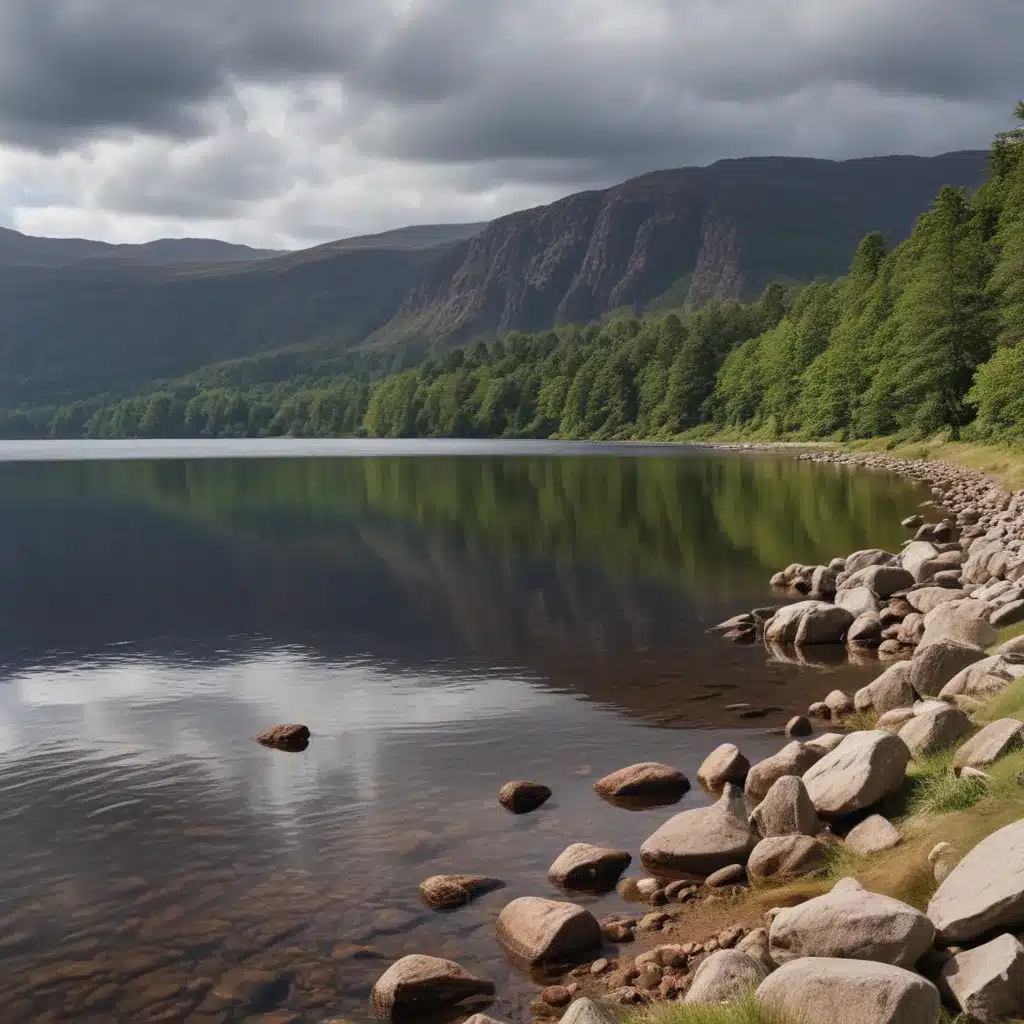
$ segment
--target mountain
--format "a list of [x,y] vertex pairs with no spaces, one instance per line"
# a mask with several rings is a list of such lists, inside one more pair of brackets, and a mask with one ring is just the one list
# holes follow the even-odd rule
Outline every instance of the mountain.
[[11,229],[0,228],[0,266],[56,267],[88,260],[102,259],[156,266],[246,262],[279,255],[281,251],[257,249],[213,239],[181,238],[166,238],[140,244],[114,244],[79,238],[54,238],[30,236]]
[[354,349],[398,354],[506,329],[539,329],[564,321],[586,322],[621,306],[756,293],[773,277],[798,281],[841,275],[860,236],[881,229],[893,243],[905,237],[943,183],[976,188],[985,178],[987,153],[970,151],[929,158],[897,156],[839,162],[791,158],[750,158],[648,174],[609,189],[579,193],[552,204],[508,215],[488,224],[417,226],[246,262],[187,265],[142,258],[122,260],[81,257],[15,265],[0,255],[0,408],[65,402],[98,394],[125,394],[214,365],[238,361],[239,383],[335,371],[339,360]]

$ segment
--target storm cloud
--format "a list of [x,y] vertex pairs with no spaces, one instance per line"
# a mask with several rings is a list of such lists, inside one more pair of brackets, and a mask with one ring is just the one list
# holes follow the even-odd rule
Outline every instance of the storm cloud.
[[5,0],[0,7],[0,218],[26,231],[137,240],[161,234],[209,234],[264,245],[300,245],[416,221],[479,220],[648,170],[744,155],[787,154],[841,158],[894,152],[927,153],[986,146],[994,131],[1007,126],[1019,90],[1024,7],[1018,0],[631,0],[167,0]]

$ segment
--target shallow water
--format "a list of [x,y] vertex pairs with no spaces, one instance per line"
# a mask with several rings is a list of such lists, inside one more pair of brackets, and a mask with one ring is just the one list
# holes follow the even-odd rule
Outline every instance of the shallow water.
[[[460,443],[284,442],[272,449],[212,442],[204,445],[5,445],[0,454],[0,535],[0,967],[7,1021],[229,1021],[367,1019],[369,988],[390,961],[409,951],[449,956],[497,983],[496,1017],[525,1019],[538,985],[509,965],[493,940],[493,918],[515,895],[553,895],[546,868],[567,843],[585,840],[632,850],[669,815],[706,800],[698,790],[672,808],[627,812],[598,800],[590,787],[601,774],[637,760],[663,760],[693,776],[705,753],[729,738],[753,760],[779,747],[778,726],[834,686],[857,687],[878,671],[877,663],[799,665],[759,646],[733,647],[704,630],[733,612],[776,600],[765,582],[779,566],[902,541],[899,520],[928,495],[902,480],[772,455],[719,454],[682,448]],[[424,876],[447,871],[497,875],[507,886],[450,915],[428,911],[416,893]],[[510,777],[544,780],[556,795],[536,814],[514,818],[496,805],[495,792]],[[248,738],[268,724],[306,721],[315,738],[301,755],[264,750]],[[624,905],[613,895],[582,897],[600,916]],[[749,703],[759,719],[726,709]]]

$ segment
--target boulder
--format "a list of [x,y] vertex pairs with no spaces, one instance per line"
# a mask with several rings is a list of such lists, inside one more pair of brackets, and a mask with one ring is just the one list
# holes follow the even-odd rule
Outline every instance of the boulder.
[[756,627],[756,621],[752,613],[747,612],[734,616],[710,628],[709,632],[729,632],[735,629],[744,629],[750,627]]
[[595,791],[603,797],[624,798],[628,797],[677,799],[689,790],[690,784],[685,775],[677,769],[654,762],[643,762],[624,767],[602,778],[594,784]]
[[819,815],[837,817],[871,807],[902,785],[911,753],[902,739],[883,730],[871,730],[852,733],[834,750],[805,773],[804,784]]
[[912,587],[916,581],[910,572],[897,565],[876,565],[859,570],[849,575],[838,589],[845,590],[866,587],[877,599],[886,600],[895,593]]
[[954,954],[942,970],[940,985],[948,990],[961,1010],[970,1020],[986,1024],[995,1024],[1024,1016],[1024,947],[1013,935],[1003,934],[979,947]]
[[876,814],[867,818],[852,829],[845,838],[846,847],[857,855],[867,856],[893,848],[901,841],[900,833],[886,817]]
[[836,589],[837,572],[826,566],[817,566],[814,571],[811,578],[811,593],[820,599],[828,599],[835,595]]
[[808,717],[827,720],[832,718],[832,714],[827,705],[823,702],[813,702],[808,709]]
[[924,632],[924,616],[916,612],[911,612],[902,620],[897,629],[896,638],[903,644],[909,646],[915,646],[919,644]]
[[538,808],[550,798],[551,790],[543,784],[527,781],[513,781],[505,784],[501,789],[498,796],[499,803],[508,810],[516,814],[528,813]]
[[629,865],[632,859],[628,852],[584,843],[575,843],[566,848],[556,859],[549,869],[548,877],[555,885],[574,890],[610,890],[614,888],[623,872]]
[[739,786],[743,786],[750,768],[750,763],[734,744],[726,743],[719,746],[708,755],[698,770],[698,778],[705,787],[713,792],[720,792],[726,783],[732,783]]
[[955,572],[959,578],[964,557],[962,552],[958,549],[944,551],[940,550],[935,556],[922,563],[915,574],[915,580],[919,583],[934,581],[944,573]]
[[989,622],[995,629],[1001,629],[1024,621],[1024,600],[1018,600],[1004,605],[990,615]]
[[795,776],[784,776],[774,783],[763,800],[751,814],[750,825],[755,835],[762,839],[779,836],[796,835],[816,836],[821,830],[822,826],[802,780]]
[[837,689],[832,691],[825,697],[824,702],[828,707],[833,718],[839,719],[848,714],[852,713],[855,709],[853,698],[841,690]]
[[450,1008],[469,998],[494,995],[495,987],[491,982],[478,978],[454,962],[430,956],[414,954],[403,957],[391,966],[378,980],[372,990],[371,999],[374,1012],[378,1017],[400,1017],[411,1014],[426,1015]]
[[737,951],[744,953],[753,958],[758,964],[764,968],[766,974],[770,973],[777,968],[770,956],[769,947],[769,937],[767,928],[756,928],[746,935],[735,947]]
[[818,838],[805,835],[787,835],[763,839],[754,848],[747,863],[747,875],[755,882],[797,877],[815,872],[825,865],[828,854],[828,848],[825,842]]
[[1021,747],[1024,742],[1024,722],[1014,718],[1004,718],[987,725],[967,741],[957,750],[953,760],[953,770],[957,775],[966,767],[984,769],[1009,753]]
[[946,701],[965,696],[986,699],[1004,690],[1009,682],[1024,675],[1024,659],[1019,654],[1009,653],[982,658],[963,669],[949,680],[938,695]]
[[824,756],[820,750],[814,749],[799,741],[793,741],[777,753],[757,763],[750,768],[745,783],[745,793],[753,800],[759,801],[764,798],[771,787],[778,779],[788,775],[801,776]]
[[949,875],[959,862],[960,858],[953,846],[947,842],[940,842],[933,847],[928,856],[928,861],[932,866],[933,874],[936,882],[940,885]]
[[981,648],[944,640],[918,647],[910,662],[910,683],[915,692],[922,697],[936,696],[940,694],[944,686],[965,668],[987,657]]
[[812,724],[808,718],[803,716],[796,716],[790,719],[785,728],[785,735],[790,738],[807,737],[813,733],[813,728]]
[[847,734],[843,733],[824,733],[805,742],[805,748],[816,754],[819,759],[836,748],[840,744]]
[[273,726],[255,735],[254,740],[264,746],[291,751],[300,751],[305,749],[308,745],[311,734],[307,726],[300,724],[290,723]]
[[939,555],[938,549],[930,542],[913,541],[903,548],[900,558],[901,565],[914,577],[915,581],[920,582],[925,575],[924,570],[928,563]]
[[[561,1017],[560,1024],[618,1024],[619,1019],[618,1015],[614,1014],[601,1004],[586,997],[582,997],[573,1001]],[[473,1024],[470,1020],[464,1024]]]
[[800,645],[840,643],[855,617],[844,609],[825,602],[809,600],[782,607],[765,626],[765,640],[774,643],[794,643]]
[[886,712],[879,717],[876,723],[876,728],[897,734],[904,724],[914,717],[914,710],[910,707],[899,708]]
[[863,569],[873,566],[891,564],[897,562],[897,556],[892,553],[879,549],[865,549],[850,554],[845,561],[844,571],[852,575]]
[[671,818],[641,845],[641,864],[646,871],[658,877],[703,878],[724,867],[737,863],[745,863],[755,840],[751,833],[742,790],[727,782],[718,802],[710,806],[682,812]]
[[867,587],[854,587],[856,588],[838,591],[835,600],[835,606],[847,611],[851,617],[850,626],[856,619],[869,614],[877,614],[879,607],[879,602]]
[[857,691],[854,697],[855,709],[860,712],[871,711],[882,713],[899,708],[910,706],[917,697],[910,681],[911,666],[909,661],[899,661],[889,666],[871,683]]
[[424,902],[436,909],[454,909],[467,903],[475,897],[502,887],[503,883],[497,879],[485,876],[452,874],[433,876],[420,883],[419,890]]
[[917,758],[926,757],[954,744],[971,729],[971,722],[963,712],[956,708],[946,704],[919,714],[915,712],[915,716],[900,729],[898,736],[908,747],[913,757]]
[[910,591],[906,596],[906,600],[914,611],[925,615],[940,605],[956,600],[960,600],[964,597],[958,590],[939,586],[933,586]]
[[920,645],[925,646],[945,640],[971,647],[986,648],[995,642],[997,634],[987,619],[987,604],[967,598],[963,600],[940,604],[925,616],[925,629]]
[[1024,633],[1006,641],[997,649],[997,653],[1001,655],[1012,654],[1024,655]]
[[705,879],[705,885],[710,888],[719,888],[745,884],[747,880],[746,869],[743,864],[732,864],[712,873]]
[[685,1004],[717,1004],[742,999],[768,976],[765,968],[756,960],[747,954],[734,949],[726,949],[713,952],[700,963],[693,975],[692,982],[684,1000]]
[[769,933],[771,957],[779,965],[814,954],[832,958],[882,962],[910,969],[935,941],[935,930],[930,920],[918,910],[893,898],[868,891],[852,877],[840,880],[828,893],[791,908],[783,909],[772,921]]
[[589,911],[572,903],[556,901],[535,897],[520,897],[507,904],[496,921],[497,939],[516,962],[528,965],[571,962],[589,951],[600,948],[602,941],[600,925]]
[[943,941],[950,943],[969,942],[996,928],[1014,930],[1024,925],[1024,818],[991,834],[971,850],[946,877],[928,904],[928,914]]
[[901,525],[906,528],[916,528],[922,525],[924,521],[922,516],[918,514],[914,514],[902,520]]
[[882,626],[878,614],[874,612],[866,612],[857,617],[847,633],[847,643],[865,647],[877,646],[882,640]]
[[903,968],[876,962],[818,957],[808,957],[787,963],[761,983],[756,993],[756,1000],[796,1020],[838,1024],[935,1024],[940,1008],[939,992],[932,983]]

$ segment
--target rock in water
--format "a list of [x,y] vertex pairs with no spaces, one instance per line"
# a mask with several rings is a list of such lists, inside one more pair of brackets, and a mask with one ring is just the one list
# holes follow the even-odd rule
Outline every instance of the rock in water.
[[824,757],[804,775],[804,784],[819,815],[837,817],[871,807],[902,785],[910,758],[910,751],[902,740],[883,729],[851,733],[829,754]]
[[551,789],[542,784],[528,781],[513,781],[505,784],[499,792],[499,803],[508,810],[516,814],[528,813],[538,808],[546,802],[552,794]]
[[988,725],[961,746],[954,755],[953,769],[958,775],[964,767],[983,769],[989,766],[1007,754],[1019,748],[1024,740],[1024,723],[1014,718],[1004,718]]
[[803,716],[794,716],[787,724],[785,728],[785,733],[788,738],[800,738],[810,736],[813,732],[813,726],[809,719]]
[[768,977],[757,989],[756,1000],[798,1020],[835,1024],[934,1024],[940,1009],[939,992],[932,983],[907,970],[884,963],[819,957],[809,957],[787,963]]
[[566,848],[549,868],[548,877],[555,884],[570,890],[609,890],[615,887],[622,873],[629,865],[632,859],[629,852],[595,846],[587,843],[575,843]]
[[750,822],[753,832],[762,839],[773,837],[799,834],[813,836],[821,831],[822,826],[802,780],[794,776],[784,776],[775,782],[764,799],[751,814]]
[[411,1012],[424,1015],[453,1006],[471,997],[493,995],[495,988],[492,983],[474,976],[455,962],[424,955],[410,955],[404,957],[391,966],[374,985],[371,998],[374,1012],[379,1017],[395,1017]]
[[743,998],[766,977],[766,971],[758,961],[745,953],[730,949],[714,951],[697,967],[690,987],[684,999],[685,1004],[717,1004]]
[[436,909],[454,909],[467,903],[473,898],[502,887],[503,883],[499,880],[485,876],[467,875],[441,875],[430,877],[422,882],[419,887],[422,898],[430,906]]
[[291,751],[300,751],[307,748],[310,737],[310,731],[306,725],[291,723],[293,724],[282,724],[266,729],[253,738],[258,742],[265,746]]
[[600,948],[602,941],[600,925],[589,911],[575,904],[533,897],[521,897],[508,904],[499,915],[496,926],[498,940],[516,962],[527,965],[571,962],[587,952]]
[[1024,947],[1013,935],[1004,934],[979,947],[955,954],[942,970],[941,981],[949,989],[963,1013],[973,1021],[990,1024],[1012,1019],[1019,1019],[1024,1013]]
[[971,850],[947,876],[928,904],[928,914],[943,941],[949,943],[969,942],[997,928],[1013,930],[1024,926],[1024,818],[991,834]]
[[594,784],[595,791],[602,796],[617,798],[657,798],[678,799],[689,790],[690,784],[685,775],[676,769],[662,764],[651,762],[645,762],[632,765],[618,770],[604,777]]
[[928,918],[918,910],[890,897],[868,892],[855,879],[847,878],[837,883],[829,893],[807,901],[795,907],[781,910],[772,921],[769,934],[770,954],[778,965],[813,955],[828,957],[883,962],[910,969],[934,942],[935,930]]
[[822,840],[806,835],[788,835],[765,839],[758,843],[750,855],[747,865],[747,872],[752,881],[757,882],[802,876],[818,870],[824,866],[827,860],[828,848]]
[[727,782],[740,786],[744,785],[750,766],[749,762],[734,744],[726,743],[718,747],[708,755],[698,770],[698,778],[705,787],[713,792],[720,792]]
[[861,856],[867,856],[890,849],[899,844],[902,836],[887,818],[877,814],[869,817],[860,823],[847,834],[845,841],[847,848]]
[[724,867],[737,863],[745,863],[754,844],[742,792],[731,784],[727,784],[719,801],[711,806],[682,812],[670,819],[641,845],[641,864],[645,870],[658,877],[703,878]]
[[840,643],[855,617],[844,609],[829,603],[811,600],[782,607],[765,626],[765,640],[771,643],[793,643],[801,645]]

